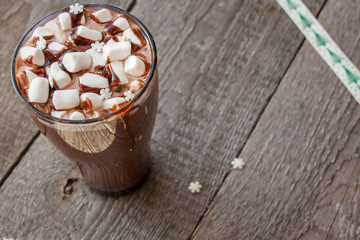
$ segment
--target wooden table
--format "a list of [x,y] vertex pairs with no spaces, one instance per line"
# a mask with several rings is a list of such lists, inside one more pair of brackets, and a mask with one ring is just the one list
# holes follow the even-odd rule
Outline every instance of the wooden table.
[[[159,57],[160,99],[156,124],[152,139],[153,163],[150,176],[138,191],[122,197],[112,197],[101,195],[94,191],[82,180],[76,167],[47,141],[28,116],[11,86],[10,63],[15,46],[24,32],[43,15],[74,2],[57,0],[53,1],[30,0],[16,1],[1,0],[0,19],[1,45],[0,132],[0,237],[18,239],[360,239],[360,120],[360,107],[283,12],[274,0],[172,1],[148,0],[108,0],[102,1],[128,10],[143,21],[151,31],[157,44]],[[360,27],[360,0],[307,0],[304,1],[355,65],[360,66]],[[236,157],[242,157],[246,164],[243,170],[231,170],[231,161]],[[203,187],[201,193],[193,194],[188,190],[189,183],[199,181]]]

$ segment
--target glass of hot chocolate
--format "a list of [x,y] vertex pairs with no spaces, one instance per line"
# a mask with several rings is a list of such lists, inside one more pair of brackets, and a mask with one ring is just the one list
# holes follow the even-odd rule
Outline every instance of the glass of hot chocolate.
[[143,179],[149,170],[151,162],[149,143],[155,120],[158,98],[157,55],[154,41],[149,31],[137,18],[118,8],[99,4],[89,4],[83,5],[75,4],[44,17],[25,34],[18,45],[12,61],[12,79],[15,90],[43,134],[64,154],[78,166],[85,181],[96,189],[108,192],[116,192],[130,189]]

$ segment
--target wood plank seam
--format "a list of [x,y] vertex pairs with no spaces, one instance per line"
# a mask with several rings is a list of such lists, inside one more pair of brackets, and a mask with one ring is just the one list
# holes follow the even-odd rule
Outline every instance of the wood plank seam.
[[31,146],[34,142],[39,136],[40,135],[40,131],[38,131],[33,137],[27,145],[14,162],[9,168],[7,172],[6,172],[4,176],[0,181],[0,188],[4,183],[8,177],[9,177],[16,167],[20,162],[30,148]]
[[[260,113],[248,135],[247,139],[244,145],[239,150],[237,156],[240,157],[242,151],[251,137],[268,105],[271,101],[272,97],[274,96],[286,74],[292,65],[298,53],[301,49],[306,39],[304,37],[303,39],[296,51],[293,57],[290,61],[279,81],[273,92],[269,97],[267,103],[263,108]],[[203,222],[204,217],[210,212],[213,207],[215,203],[213,201],[223,185],[226,179],[231,172],[233,170],[228,170],[230,171],[227,171],[223,178],[221,183],[208,203],[203,215],[202,214],[200,218],[189,238],[187,239],[191,240],[194,238],[197,232],[200,228]],[[326,4],[328,0],[325,0],[323,4],[321,6],[319,10],[314,16],[318,19]],[[343,201],[344,199],[346,194],[344,194]],[[335,222],[335,217],[334,220]],[[330,233],[330,228],[329,231]]]

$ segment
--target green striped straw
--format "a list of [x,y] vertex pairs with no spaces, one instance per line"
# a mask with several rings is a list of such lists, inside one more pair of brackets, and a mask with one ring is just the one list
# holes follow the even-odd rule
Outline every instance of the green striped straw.
[[317,52],[333,71],[360,105],[360,72],[337,45],[334,41],[301,0],[276,0],[278,3],[310,43]]

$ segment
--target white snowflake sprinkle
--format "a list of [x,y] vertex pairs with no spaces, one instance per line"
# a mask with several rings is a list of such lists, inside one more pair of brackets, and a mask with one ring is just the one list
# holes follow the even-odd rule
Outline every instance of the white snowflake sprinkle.
[[97,41],[95,41],[97,42],[91,44],[92,50],[99,52],[99,53],[102,52],[104,46],[104,42],[99,43],[101,42]]
[[36,43],[36,48],[40,49],[41,50],[45,49],[47,44],[47,42],[44,38],[40,37],[39,38],[39,39]]
[[195,182],[191,182],[189,187],[187,188],[193,193],[199,193],[201,191],[202,187],[202,185],[197,181]]
[[242,160],[244,159],[239,158],[235,158],[231,163],[233,165],[233,169],[243,169],[243,168],[245,164],[246,163]]
[[111,94],[113,93],[111,93],[109,88],[104,88],[106,89],[103,89],[100,91],[101,97],[103,100],[107,100],[111,98]]
[[69,12],[75,14],[77,14],[83,12],[83,5],[78,4],[80,3],[75,3],[74,5],[70,5],[70,9]]
[[135,94],[134,94],[129,90],[125,92],[124,93],[126,102],[127,101],[128,101],[132,100],[135,96]]

